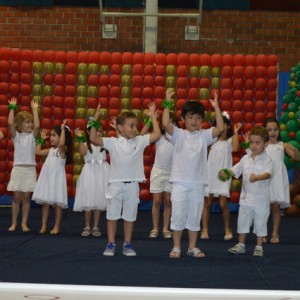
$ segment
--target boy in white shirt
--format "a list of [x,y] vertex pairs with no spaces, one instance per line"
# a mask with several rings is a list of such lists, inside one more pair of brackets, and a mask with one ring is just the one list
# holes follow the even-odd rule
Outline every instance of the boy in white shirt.
[[223,119],[219,107],[216,92],[211,103],[216,113],[216,127],[205,130],[200,128],[203,120],[205,111],[203,105],[197,101],[189,101],[183,105],[181,112],[181,119],[185,124],[186,129],[181,129],[175,126],[170,122],[169,111],[173,108],[174,104],[171,99],[175,91],[169,88],[166,92],[166,98],[163,104],[164,110],[163,112],[162,123],[167,133],[167,138],[174,144],[173,157],[173,162],[170,180],[172,184],[172,192],[171,196],[172,206],[171,229],[173,230],[173,248],[168,256],[171,258],[179,258],[181,255],[181,242],[182,232],[185,228],[188,229],[189,241],[187,255],[198,258],[206,256],[196,245],[200,229],[200,224],[204,200],[204,185],[207,184],[207,147],[213,143],[215,138],[223,132],[224,128]]
[[[148,114],[153,125],[153,131],[149,134],[137,136],[138,132],[138,121],[136,115],[131,112],[125,112],[120,114],[116,120],[116,128],[118,132],[118,137],[103,138],[96,135],[96,129],[92,127],[90,133],[90,141],[96,145],[102,146],[109,151],[110,155],[111,172],[109,181],[109,185],[106,193],[107,203],[107,221],[108,243],[103,255],[108,256],[114,256],[116,247],[115,240],[118,219],[122,218],[124,221],[124,235],[123,254],[127,256],[136,256],[136,252],[132,248],[131,242],[134,224],[136,219],[139,200],[139,182],[145,181],[143,158],[144,149],[151,143],[155,142],[161,137],[161,132],[156,117],[156,109],[154,104],[149,106]],[[98,106],[94,119],[98,119],[100,112],[100,106]]]
[[234,254],[241,254],[245,253],[245,246],[246,236],[253,222],[254,230],[253,230],[257,237],[257,244],[254,251],[253,256],[263,257],[263,239],[267,234],[267,223],[269,215],[269,197],[270,185],[273,168],[272,160],[267,154],[265,150],[269,137],[268,131],[263,127],[254,127],[249,134],[250,149],[251,151],[242,158],[240,162],[235,165],[229,170],[222,170],[218,173],[221,180],[225,180],[233,176],[237,178],[243,175],[242,190],[239,203],[240,205],[238,216],[238,226],[237,230],[239,234],[239,243],[227,250]]

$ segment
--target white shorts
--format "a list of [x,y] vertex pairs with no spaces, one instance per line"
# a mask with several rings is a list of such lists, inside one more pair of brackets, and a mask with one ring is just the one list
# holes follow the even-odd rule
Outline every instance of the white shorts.
[[262,237],[267,236],[267,226],[268,218],[270,213],[270,209],[269,206],[253,206],[241,205],[239,208],[238,219],[238,223],[237,232],[240,234],[246,234],[250,232],[250,229],[253,223],[253,231],[258,237]]
[[172,187],[171,182],[170,184],[169,180],[171,173],[171,171],[170,170],[166,170],[155,167],[153,167],[151,171],[150,178],[150,193],[159,193],[166,192],[171,193]]
[[172,205],[171,228],[173,230],[180,231],[186,229],[193,231],[200,231],[200,223],[202,214],[204,199],[204,188],[203,184],[195,183],[184,183],[184,185],[180,183],[173,183],[172,190],[171,199]]
[[34,191],[37,179],[36,170],[36,166],[14,166],[11,172],[10,180],[8,184],[7,189],[9,191],[31,192],[33,192]]
[[138,205],[140,201],[139,196],[139,186],[138,182],[122,183],[124,182],[115,182],[113,183],[109,183],[107,190],[105,194],[107,201],[107,211],[106,215],[108,220],[115,220],[122,219],[126,221],[133,222],[136,220],[137,214]]

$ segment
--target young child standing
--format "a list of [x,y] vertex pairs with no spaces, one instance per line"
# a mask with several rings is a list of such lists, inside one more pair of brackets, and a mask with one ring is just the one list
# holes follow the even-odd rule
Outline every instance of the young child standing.
[[[157,141],[161,135],[160,129],[156,117],[155,106],[149,107],[149,116],[153,125],[153,129],[152,133],[141,136],[137,136],[138,132],[138,120],[135,114],[131,112],[126,112],[122,113],[117,117],[116,122],[118,137],[113,137],[107,138],[101,137],[97,137],[96,129],[92,127],[90,133],[90,141],[95,144],[103,147],[108,150],[110,155],[111,171],[108,188],[106,193],[107,201],[107,221],[108,243],[103,255],[108,256],[114,256],[116,248],[115,238],[116,234],[118,219],[124,219],[124,235],[123,254],[127,256],[136,256],[136,252],[133,249],[131,242],[133,231],[134,223],[136,219],[139,200],[139,182],[145,181],[144,167],[143,162],[143,154],[144,150],[149,144]],[[100,105],[97,109],[99,112]]]
[[62,215],[62,209],[67,208],[68,207],[67,186],[65,169],[65,165],[71,163],[71,134],[69,130],[65,125],[65,121],[64,124],[53,127],[51,131],[50,140],[51,148],[42,149],[42,146],[47,138],[47,132],[44,130],[41,131],[41,139],[37,141],[36,154],[42,156],[47,156],[46,160],[41,170],[32,199],[35,202],[42,205],[42,225],[40,231],[41,235],[47,232],[47,225],[50,205],[55,207],[55,223],[53,228],[49,233],[53,235],[59,234],[60,230]]
[[270,203],[271,208],[273,225],[272,234],[270,242],[274,244],[279,243],[279,231],[281,216],[280,208],[286,208],[290,206],[290,198],[289,183],[287,171],[286,167],[284,163],[284,157],[285,153],[298,162],[300,159],[300,154],[298,150],[290,144],[279,141],[279,126],[278,121],[274,118],[267,118],[265,122],[265,126],[269,134],[269,140],[266,149],[267,154],[270,156],[273,162],[273,167],[276,172],[274,172],[271,182],[270,191]]
[[[172,238],[172,234],[169,229],[171,214],[171,192],[172,186],[169,181],[171,173],[173,157],[173,144],[167,139],[164,131],[161,127],[162,135],[156,143],[156,148],[154,164],[151,171],[150,178],[150,191],[153,197],[152,214],[152,219],[153,227],[149,235],[149,238],[157,238],[159,230],[159,224],[160,208],[163,201],[164,206],[163,215],[163,225],[162,234],[165,239],[169,239]],[[170,118],[171,122],[175,125],[177,124],[176,115],[170,112]]]
[[[110,174],[110,167],[106,159],[106,150],[100,146],[96,146],[90,142],[90,132],[92,125],[96,130],[96,134],[97,138],[101,138],[103,133],[101,124],[98,120],[99,116],[95,115],[93,119],[88,122],[86,130],[86,139],[79,130],[75,130],[76,138],[79,142],[79,152],[84,158],[85,163],[82,169],[76,185],[76,192],[73,210],[76,211],[84,211],[85,217],[85,226],[80,236],[86,237],[92,234],[92,236],[97,237],[103,235],[99,229],[99,225],[101,212],[106,210],[106,201],[105,192],[107,187]],[[93,226],[91,231],[91,220],[93,214]]]
[[224,169],[219,172],[219,178],[222,180],[228,180],[233,176],[237,178],[243,175],[242,191],[240,196],[237,231],[239,235],[239,243],[227,250],[234,254],[241,254],[246,252],[245,248],[246,236],[248,234],[253,223],[254,230],[253,230],[257,237],[257,242],[253,255],[263,257],[263,237],[267,235],[267,223],[269,215],[270,183],[273,170],[273,164],[271,159],[267,154],[265,150],[269,137],[268,131],[263,127],[254,127],[249,134],[250,149],[251,151],[242,158],[239,162],[230,169]]
[[8,230],[9,231],[15,231],[17,227],[17,221],[21,203],[22,205],[22,221],[21,225],[23,233],[30,231],[27,224],[30,210],[30,198],[31,194],[34,190],[36,183],[36,172],[35,149],[36,145],[35,138],[39,133],[40,123],[38,113],[38,103],[32,100],[31,104],[32,114],[26,111],[18,112],[15,116],[15,112],[18,108],[16,98],[12,98],[9,103],[8,127],[14,143],[14,160],[13,167],[7,189],[9,191],[13,191],[12,210],[12,223]]
[[[208,184],[205,188],[205,198],[202,219],[202,229],[200,239],[209,239],[208,227],[211,207],[213,201],[213,197],[218,197],[219,203],[223,217],[225,232],[224,240],[230,240],[233,236],[230,226],[230,212],[227,201],[230,194],[230,188],[231,180],[221,182],[218,178],[218,173],[220,169],[227,169],[232,167],[232,152],[237,152],[239,149],[239,145],[238,132],[241,127],[241,123],[236,124],[233,135],[232,132],[232,126],[229,115],[226,111],[222,113],[225,128],[224,132],[219,136],[217,141],[211,147],[208,158]],[[216,122],[212,125],[216,127]]]
[[173,248],[168,257],[175,258],[181,257],[181,239],[183,230],[188,228],[189,242],[187,255],[195,258],[206,256],[196,245],[200,228],[200,224],[204,200],[204,186],[207,182],[207,147],[213,143],[215,137],[219,136],[224,131],[224,124],[220,109],[218,104],[217,93],[211,103],[216,113],[216,127],[205,130],[201,129],[201,124],[204,118],[204,108],[202,104],[197,101],[189,101],[184,104],[181,111],[181,119],[185,124],[186,129],[181,129],[173,125],[170,121],[170,110],[174,108],[174,103],[171,99],[175,90],[168,89],[166,92],[166,98],[163,103],[164,110],[163,111],[162,123],[167,133],[167,137],[174,145],[173,158],[173,162],[170,180],[172,184],[172,192],[171,197],[172,205],[171,228],[173,231]]

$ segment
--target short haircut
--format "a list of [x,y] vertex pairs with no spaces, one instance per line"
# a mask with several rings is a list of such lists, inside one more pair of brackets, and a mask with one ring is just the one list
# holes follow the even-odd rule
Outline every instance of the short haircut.
[[33,121],[33,116],[30,112],[26,111],[20,111],[22,112],[18,112],[15,117],[15,127],[16,131],[20,132],[22,127],[22,123],[27,120],[32,121]]
[[116,124],[119,125],[123,125],[126,119],[137,119],[136,115],[132,112],[131,111],[128,111],[120,113],[116,119]]
[[193,115],[198,115],[203,118],[204,118],[205,109],[203,105],[199,102],[194,100],[189,100],[191,101],[188,101],[182,106],[181,113],[182,118],[186,118],[184,117],[189,113]]
[[252,128],[249,133],[249,137],[253,135],[258,136],[259,136],[264,140],[262,141],[267,142],[269,139],[269,134],[266,128],[261,126],[257,126],[257,127]]

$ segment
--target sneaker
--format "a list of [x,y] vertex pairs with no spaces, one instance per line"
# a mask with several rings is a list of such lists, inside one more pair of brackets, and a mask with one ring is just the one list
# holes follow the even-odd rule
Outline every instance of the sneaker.
[[129,243],[124,243],[123,248],[123,255],[128,256],[136,256],[136,252],[133,249],[131,244]]
[[244,246],[243,246],[239,243],[237,244],[233,247],[228,249],[228,251],[234,254],[244,254],[246,251]]
[[253,256],[259,257],[263,257],[263,249],[262,248],[258,248],[256,247],[253,253]]
[[108,243],[104,252],[103,253],[104,256],[113,256],[115,255],[116,245],[117,244],[112,243]]

